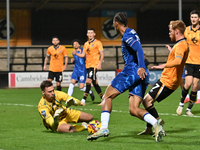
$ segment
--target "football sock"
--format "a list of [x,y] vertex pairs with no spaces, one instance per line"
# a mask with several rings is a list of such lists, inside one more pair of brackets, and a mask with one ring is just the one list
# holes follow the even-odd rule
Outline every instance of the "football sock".
[[86,88],[83,99],[85,99],[86,100],[88,96],[88,94],[91,88],[91,84],[87,83],[86,84]]
[[61,91],[62,87],[61,89],[61,86],[57,86],[57,90],[60,91]]
[[99,85],[95,83],[96,84],[93,84],[95,89],[102,100],[103,95],[101,89]]
[[74,126],[77,132],[85,130],[85,126],[83,125],[78,125],[74,124],[73,126]]
[[158,120],[154,118],[150,113],[146,113],[145,115],[144,113],[143,119],[144,121],[152,125],[153,127],[154,125],[157,121]]
[[189,89],[187,91],[184,86],[183,86],[181,98],[181,103],[184,103],[184,101],[188,93]]
[[84,92],[86,91],[86,87],[84,87],[79,89]]
[[196,100],[197,92],[195,92],[191,91],[189,104],[188,107],[188,109],[191,109],[193,106]]
[[102,111],[101,114],[101,129],[106,128],[108,128],[108,125],[110,117],[110,112],[108,111]]
[[[153,117],[157,119],[158,117],[159,119],[159,116],[154,106],[155,105],[152,105],[146,109]],[[152,125],[148,123],[147,122],[147,127],[152,127]]]
[[70,83],[68,90],[68,95],[71,96],[73,94],[74,84],[72,83]]
[[180,101],[179,106],[184,107],[184,103],[181,102]]
[[[85,92],[86,88],[87,87],[84,87],[79,89],[84,92]],[[90,94],[93,92],[90,90],[89,93]]]
[[197,93],[197,99],[200,99],[200,90],[198,90]]

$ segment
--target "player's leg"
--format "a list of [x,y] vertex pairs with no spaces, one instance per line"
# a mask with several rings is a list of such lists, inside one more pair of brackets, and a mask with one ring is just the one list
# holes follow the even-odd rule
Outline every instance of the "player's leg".
[[78,120],[78,122],[87,122],[87,123],[91,121],[92,119],[93,121],[93,115],[89,114],[90,113],[81,112],[80,116]]
[[94,73],[94,68],[91,68],[87,69],[87,74],[86,85],[86,89],[84,93],[84,95],[81,101],[82,101],[84,104],[88,96],[89,92],[91,88],[91,84],[93,79]]
[[78,82],[74,79],[71,79],[70,84],[68,90],[68,95],[72,96],[74,87],[76,82]]
[[56,78],[57,90],[60,91],[62,90],[61,83],[63,78],[62,73],[63,72],[56,72],[55,76]]
[[198,84],[199,88],[198,86],[197,97],[197,102],[196,100],[195,104],[199,104],[200,102],[200,86]]
[[182,114],[182,111],[184,106],[184,102],[187,95],[188,95],[189,89],[191,87],[193,79],[194,67],[193,65],[189,64],[185,64],[185,83],[182,89],[181,97],[179,105],[176,111],[177,114],[180,115]]
[[[87,74],[83,72],[80,72],[79,75],[79,87],[81,91],[85,92],[86,90],[85,84],[86,80]],[[90,96],[92,100],[93,102],[95,98],[95,97],[92,90],[90,90],[89,91]],[[89,88],[91,89],[91,87]]]
[[189,116],[193,116],[193,113],[192,115],[191,110],[196,100],[197,95],[197,91],[199,87],[199,79],[195,77],[193,79],[192,89],[190,95],[190,100],[188,106],[186,110],[186,114]]
[[76,128],[70,124],[64,123],[60,125],[59,124],[57,131],[60,132],[66,133],[67,132],[76,132]]
[[104,137],[109,135],[108,125],[110,118],[110,114],[112,110],[112,100],[117,96],[120,94],[117,90],[110,85],[107,88],[103,97],[102,105],[101,110],[101,126],[100,130],[99,130],[95,133],[87,137],[87,140],[95,140],[99,138],[99,137],[103,137],[104,135]]
[[92,81],[93,85],[101,100],[102,100],[103,94],[101,88],[98,83],[97,79]]

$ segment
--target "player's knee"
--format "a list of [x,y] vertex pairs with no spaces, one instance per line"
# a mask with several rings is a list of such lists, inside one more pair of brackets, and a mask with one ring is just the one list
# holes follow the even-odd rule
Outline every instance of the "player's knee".
[[87,119],[88,122],[92,120],[93,120],[94,117],[92,116],[94,115],[88,114]]
[[131,107],[129,110],[130,115],[133,116],[137,116],[137,112],[135,108]]

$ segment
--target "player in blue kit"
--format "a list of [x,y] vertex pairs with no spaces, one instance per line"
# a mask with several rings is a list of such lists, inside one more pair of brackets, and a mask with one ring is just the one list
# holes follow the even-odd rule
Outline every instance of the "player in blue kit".
[[[85,59],[86,59],[85,57],[83,58],[76,56],[78,55],[73,55],[73,58],[75,59],[71,59],[71,63],[75,63],[73,72],[71,78],[71,82],[68,89],[68,95],[72,96],[71,95],[73,94],[73,90],[76,83],[79,82],[79,87],[81,91],[85,92],[86,88],[84,85],[86,80],[87,71],[85,65]],[[82,47],[81,49],[80,46],[81,44],[79,40],[78,39],[74,39],[76,40],[73,40],[72,44],[75,49],[77,53],[81,54],[83,51]],[[95,99],[93,92],[91,90],[89,91],[92,101]]]
[[122,55],[125,62],[124,69],[115,77],[111,83],[107,88],[103,97],[102,105],[101,110],[101,128],[95,133],[87,137],[87,140],[95,140],[100,137],[104,137],[109,135],[108,125],[110,118],[110,114],[112,110],[112,100],[119,95],[129,89],[129,109],[130,115],[138,117],[138,118],[147,122],[154,126],[155,132],[155,138],[156,142],[159,142],[163,136],[162,131],[162,126],[164,123],[162,119],[156,119],[149,113],[144,109],[139,108],[140,103],[141,103],[145,93],[147,87],[149,82],[149,74],[144,61],[144,55],[142,47],[140,41],[139,37],[134,29],[130,29],[127,25],[128,20],[127,13],[121,12],[116,14],[113,20],[113,24],[116,30],[119,31],[122,36]]

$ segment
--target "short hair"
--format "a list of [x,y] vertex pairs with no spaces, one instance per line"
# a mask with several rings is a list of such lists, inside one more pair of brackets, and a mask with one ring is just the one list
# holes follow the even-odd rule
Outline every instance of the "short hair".
[[200,16],[200,12],[198,10],[194,10],[190,12],[190,16],[193,14],[197,14],[199,18]]
[[43,81],[40,85],[40,88],[43,92],[47,86],[48,87],[53,86],[52,82],[48,80]]
[[78,42],[79,44],[80,45],[81,45],[81,41],[78,39],[74,39],[71,43],[73,47],[74,42]]
[[88,28],[87,31],[89,30],[93,30],[93,32],[95,32],[94,28]]
[[52,41],[54,38],[56,38],[60,41],[58,37],[56,36],[52,37]]
[[115,21],[113,22],[118,22],[122,24],[126,27],[128,23],[128,16],[126,12],[120,12],[116,14],[113,19]]
[[175,20],[177,21],[170,21],[169,27],[171,25],[173,30],[178,29],[179,29],[182,34],[184,34],[184,32],[186,28],[186,26],[184,22],[180,20]]

